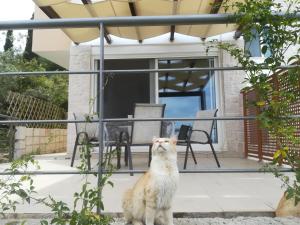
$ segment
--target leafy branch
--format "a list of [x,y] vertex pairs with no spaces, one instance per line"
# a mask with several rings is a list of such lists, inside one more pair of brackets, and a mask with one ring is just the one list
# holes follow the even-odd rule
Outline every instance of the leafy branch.
[[[278,67],[284,65],[300,65],[300,52],[299,48],[300,40],[300,23],[295,16],[300,10],[300,0],[286,0],[282,2],[271,0],[247,0],[240,2],[234,2],[226,0],[224,3],[225,10],[234,10],[235,14],[236,22],[245,41],[250,43],[256,38],[255,33],[260,37],[259,41],[264,58],[264,62],[258,63],[252,58],[249,50],[243,50],[239,48],[234,44],[213,42],[220,48],[226,51],[238,61],[241,66],[245,68],[246,77],[245,81],[248,85],[243,91],[253,90],[256,97],[255,101],[246,103],[257,109],[258,113],[257,117],[260,127],[268,132],[276,141],[277,150],[274,154],[273,159],[272,166],[267,168],[274,172],[275,176],[281,179],[286,189],[286,198],[295,198],[295,205],[300,201],[300,171],[299,167],[300,163],[299,154],[300,139],[297,133],[299,119],[289,117],[293,115],[289,107],[299,101],[300,89],[300,67],[291,68],[286,71],[279,70]],[[295,179],[291,180],[287,175],[278,172],[278,166],[281,166],[282,162],[288,165],[295,172]],[[280,88],[280,85],[286,86],[291,88]],[[294,149],[298,148],[298,154]],[[289,57],[290,52],[294,53]]]

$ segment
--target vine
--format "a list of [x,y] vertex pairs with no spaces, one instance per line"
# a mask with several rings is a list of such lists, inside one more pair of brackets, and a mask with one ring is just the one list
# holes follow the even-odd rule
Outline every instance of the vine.
[[[259,63],[252,58],[249,50],[244,50],[231,43],[216,43],[219,48],[225,50],[238,61],[241,66],[245,68],[246,76],[245,82],[249,85],[243,91],[253,89],[256,95],[256,101],[247,103],[259,108],[257,118],[261,127],[269,132],[269,133],[276,141],[277,149],[273,156],[273,164],[264,169],[270,169],[274,172],[275,176],[281,178],[286,191],[286,199],[295,199],[295,206],[300,200],[300,164],[299,151],[300,138],[297,134],[296,122],[299,122],[299,118],[291,118],[292,115],[288,107],[297,101],[297,97],[300,93],[300,69],[298,65],[300,64],[299,46],[300,42],[300,24],[296,16],[300,8],[300,0],[285,0],[280,2],[273,0],[252,0],[238,1],[233,3],[227,0],[223,4],[225,11],[231,10],[235,11],[234,15],[239,29],[243,36],[245,42],[250,42],[259,36],[260,40],[261,51],[264,56],[263,62]],[[288,175],[280,173],[278,169],[282,162],[288,165],[295,174],[295,179],[290,179]],[[271,78],[278,80],[283,79],[286,84],[294,88],[286,90],[279,90],[274,83],[270,82]],[[289,68],[282,78],[282,71],[277,67],[284,66],[289,66],[294,65],[294,68]],[[299,149],[294,151],[295,147]],[[289,55],[292,50],[293,54]]]

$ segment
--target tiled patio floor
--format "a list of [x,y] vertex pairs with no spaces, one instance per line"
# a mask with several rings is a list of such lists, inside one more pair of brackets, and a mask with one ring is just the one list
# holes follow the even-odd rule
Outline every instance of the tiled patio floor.
[[[258,173],[210,174],[205,174],[181,174],[179,188],[175,198],[174,207],[174,212],[195,212],[199,213],[212,212],[269,212],[274,211],[279,200],[283,193],[280,181],[271,174]],[[57,199],[63,200],[72,206],[72,196],[74,192],[78,191],[83,178],[79,175],[40,175],[35,177],[35,183],[38,193],[42,196],[50,195]],[[114,184],[114,188],[108,187],[104,190],[105,212],[121,212],[121,198],[124,191],[133,185],[136,180],[142,175],[136,174],[132,177],[126,174],[115,174],[111,179]],[[43,170],[69,170],[74,169],[69,166],[70,160],[65,158],[63,154],[55,155],[41,155],[37,157]],[[253,160],[237,158],[220,158],[221,168],[260,168],[261,164]],[[195,169],[216,168],[216,164],[212,158],[198,158],[198,166],[193,165],[192,160],[189,161],[189,169]],[[17,213],[48,213],[49,209],[36,205],[23,205],[17,209]],[[144,155],[134,156],[134,165],[136,169],[141,169],[146,168],[147,162],[147,157],[145,153]],[[96,183],[96,178],[90,174],[89,179],[93,185]],[[179,167],[182,168],[183,158],[179,157]],[[1,170],[6,166],[1,163],[0,168]],[[97,162],[93,160],[93,166]]]

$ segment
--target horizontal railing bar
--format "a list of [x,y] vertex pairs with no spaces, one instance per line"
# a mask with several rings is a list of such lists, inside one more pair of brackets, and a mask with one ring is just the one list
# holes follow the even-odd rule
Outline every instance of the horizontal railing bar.
[[17,72],[2,72],[1,71],[0,76],[26,76],[43,75],[62,75],[67,74],[65,75],[72,74],[96,74],[100,72],[98,71],[44,71],[26,72],[21,72],[15,71]]
[[[130,72],[131,73],[150,72],[183,72],[188,71],[186,72],[201,71],[228,71],[241,70],[245,70],[245,68],[243,67],[215,67],[213,68],[209,67],[199,68],[196,67],[192,68],[177,68],[157,69],[141,69],[121,70],[104,70],[105,73],[126,73]],[[288,66],[281,66],[276,69],[290,69],[299,68],[300,66],[300,65],[292,65]],[[263,67],[263,69],[268,69],[267,67]]]
[[[127,122],[140,121],[197,121],[218,120],[254,120],[258,118],[254,116],[237,116],[235,117],[214,117],[192,118],[119,118],[107,119],[103,119],[103,122],[124,122],[129,121]],[[37,123],[35,124],[42,123],[92,123],[99,122],[99,120],[93,120],[89,121],[83,120],[0,120],[0,124],[20,124]],[[292,116],[282,117],[282,119],[295,119],[300,118],[300,115],[294,115]]]
[[[85,171],[64,171],[58,170],[56,171],[28,171],[10,172],[2,171],[1,170],[0,175],[70,175],[75,174],[73,175],[80,174],[97,174],[97,170]],[[179,173],[269,173],[273,171],[264,171],[260,169],[202,169],[198,170],[179,170]],[[144,173],[148,170],[119,170],[111,172],[103,169],[103,173],[121,174],[138,173]],[[292,172],[294,171],[290,168],[284,168],[277,170],[280,172]]]
[[[186,72],[201,71],[224,71],[245,70],[245,68],[243,67],[233,66],[235,67],[206,67],[200,68],[196,67],[192,68],[175,68],[153,69],[139,69],[117,70],[105,70],[102,72],[107,73],[139,73],[144,72],[142,73],[149,72],[181,72],[188,71]],[[91,70],[87,71],[47,71],[25,72],[2,72],[1,71],[0,76],[26,76],[43,75],[72,74],[87,75],[100,73],[99,72],[98,70],[90,71]],[[291,65],[287,66],[282,66],[276,68],[278,69],[290,69],[299,68],[300,66],[300,65]],[[263,67],[263,69],[268,69],[267,67]]]
[[[196,15],[180,15],[158,16],[139,16],[131,17],[133,16],[123,17],[109,17],[87,18],[74,18],[62,19],[40,20],[29,20],[25,21],[20,20],[14,21],[1,21],[0,26],[0,30],[19,29],[37,29],[35,28],[44,29],[64,28],[68,28],[75,27],[73,28],[91,27],[98,27],[100,23],[106,26],[148,26],[171,25],[182,25],[205,24],[221,24],[236,23],[236,16],[233,14],[198,14]],[[275,14],[279,16],[290,17],[294,17],[300,20],[300,13],[286,15],[283,13]]]
[[[118,118],[108,119],[104,119],[103,122],[111,122],[134,121],[198,121],[217,120],[255,120],[258,118],[254,116],[240,116],[230,117],[222,116],[224,117],[219,116],[221,117],[212,117],[194,118]],[[300,118],[300,115],[295,115],[287,117],[282,117],[285,118],[289,118],[291,119]]]
[[14,117],[2,114],[0,114],[0,119],[4,118],[7,119],[16,119]]

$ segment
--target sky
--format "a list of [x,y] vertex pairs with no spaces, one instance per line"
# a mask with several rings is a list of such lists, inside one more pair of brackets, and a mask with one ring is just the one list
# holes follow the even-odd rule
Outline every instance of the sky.
[[[0,0],[0,21],[15,20],[26,20],[30,19],[34,10],[34,4],[32,0]],[[19,36],[21,36],[27,35],[27,31],[14,31],[14,35],[16,39],[14,44],[17,46],[21,46],[23,47],[25,39]],[[5,37],[5,31],[0,31],[0,52],[3,48]]]

